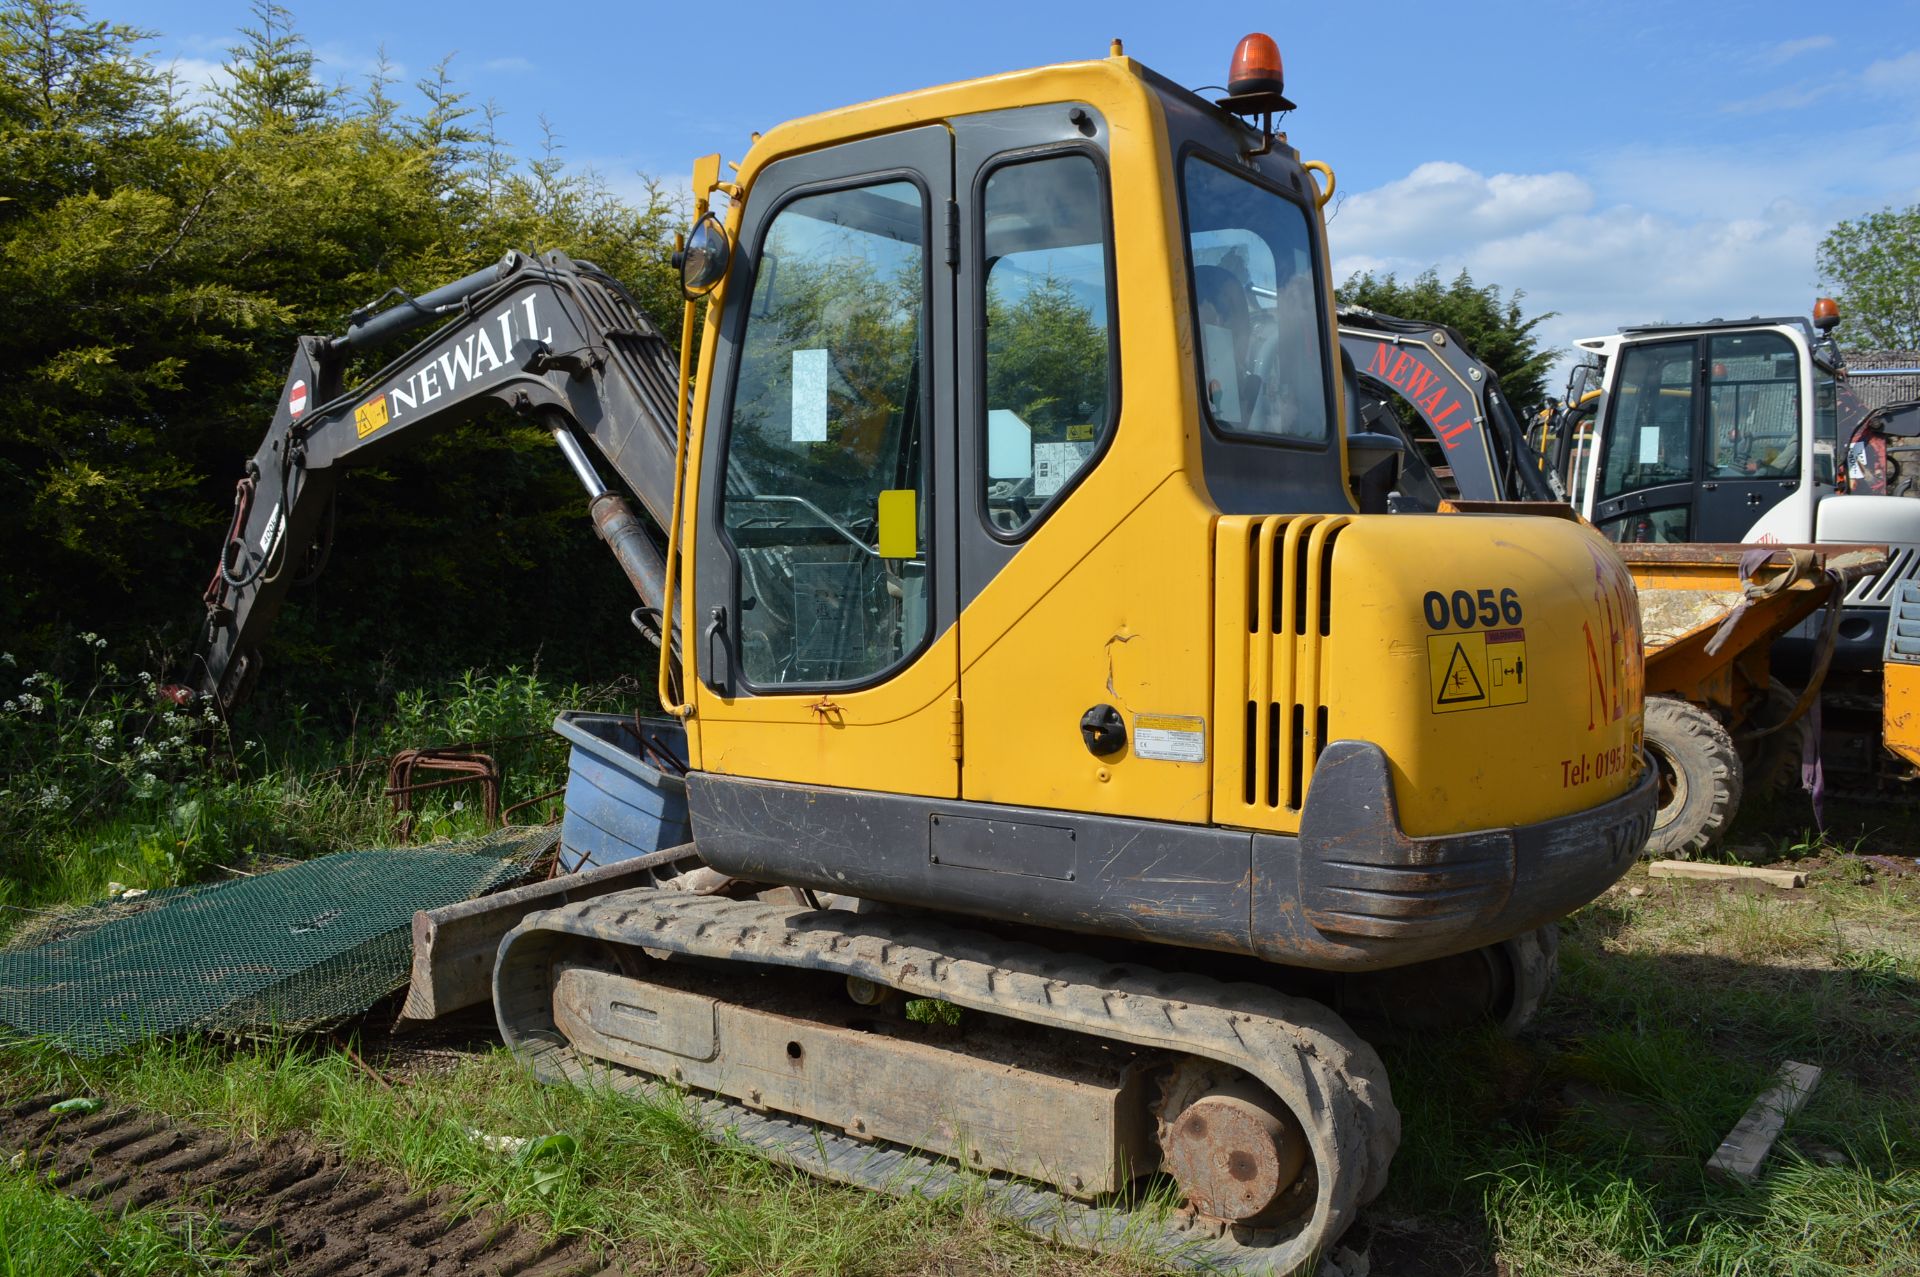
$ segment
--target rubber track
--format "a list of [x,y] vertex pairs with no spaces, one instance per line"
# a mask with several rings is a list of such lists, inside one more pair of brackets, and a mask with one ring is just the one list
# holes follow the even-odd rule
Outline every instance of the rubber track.
[[41,1096],[0,1110],[0,1159],[25,1152],[25,1165],[44,1176],[49,1185],[108,1214],[149,1207],[201,1213],[226,1242],[248,1254],[247,1272],[303,1277],[411,1277],[416,1274],[461,1274],[479,1277],[611,1277],[615,1272],[580,1243],[556,1243],[523,1228],[497,1226],[482,1215],[453,1220],[454,1201],[448,1194],[418,1195],[366,1175],[364,1167],[281,1140],[267,1143],[233,1139],[134,1109],[113,1107],[88,1115],[58,1117],[47,1111],[62,1096]]
[[1188,1212],[1079,1202],[1047,1186],[996,1175],[980,1181],[945,1160],[899,1147],[851,1139],[834,1128],[708,1099],[696,1107],[711,1134],[735,1134],[777,1159],[821,1176],[884,1191],[936,1195],[966,1181],[980,1186],[990,1209],[1053,1241],[1095,1249],[1146,1250],[1180,1265],[1265,1274],[1293,1273],[1316,1260],[1352,1222],[1358,1208],[1381,1191],[1401,1132],[1383,1066],[1374,1050],[1326,1007],[1264,988],[1056,952],[905,914],[856,914],[642,889],[618,893],[532,915],[504,939],[495,973],[495,1002],[504,1039],[545,1080],[611,1084],[624,1090],[649,1085],[642,1073],[577,1056],[553,1027],[550,962],[569,947],[568,937],[715,958],[848,974],[983,1012],[1158,1050],[1209,1057],[1253,1075],[1293,1108],[1307,1134],[1319,1173],[1298,1186],[1304,1222],[1266,1232],[1225,1226]]

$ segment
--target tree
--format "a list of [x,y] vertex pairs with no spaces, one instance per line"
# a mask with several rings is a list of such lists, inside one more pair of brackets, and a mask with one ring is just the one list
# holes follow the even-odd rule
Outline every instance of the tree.
[[1838,332],[1848,349],[1920,350],[1920,203],[1901,210],[1889,208],[1835,225],[1818,249],[1818,263],[1824,285],[1832,290],[1842,309],[1843,323]]
[[[592,173],[570,170],[550,156],[531,169],[474,128],[443,62],[419,89],[425,112],[405,116],[379,81],[359,104],[320,84],[312,55],[283,10],[263,3],[228,62],[229,90],[204,107],[186,98],[143,59],[144,32],[89,20],[78,0],[0,0],[0,319],[9,335],[0,352],[0,506],[0,634],[23,663],[70,644],[72,630],[100,630],[122,651],[148,642],[184,646],[229,513],[234,481],[267,426],[297,334],[340,332],[350,311],[396,287],[416,293],[473,271],[509,248],[558,249],[595,261],[626,281],[670,336],[681,314],[669,257],[678,208],[657,190],[624,201]],[[550,670],[584,676],[629,669],[644,659],[628,626],[630,591],[583,519],[580,491],[544,433],[502,412],[349,476],[339,496],[339,547],[325,576],[290,600],[267,654],[284,689],[299,670],[384,668],[413,679],[544,652]]]
[[1450,326],[1459,332],[1472,354],[1494,371],[1515,413],[1523,419],[1548,399],[1547,374],[1555,356],[1553,350],[1541,350],[1534,330],[1556,312],[1524,317],[1521,305],[1525,292],[1517,289],[1505,296],[1497,285],[1478,286],[1464,269],[1448,285],[1442,287],[1436,270],[1430,268],[1405,284],[1393,274],[1353,273],[1337,291],[1340,303],[1358,305],[1395,317]]
[[318,83],[315,56],[293,26],[292,13],[269,0],[255,0],[253,11],[259,26],[241,29],[241,41],[230,48],[226,68],[230,80],[216,94],[230,128],[237,130],[266,127],[297,128],[314,125],[324,120],[338,95]]

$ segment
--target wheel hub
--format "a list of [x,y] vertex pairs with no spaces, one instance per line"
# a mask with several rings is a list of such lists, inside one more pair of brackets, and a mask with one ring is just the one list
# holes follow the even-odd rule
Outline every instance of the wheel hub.
[[1271,1215],[1299,1176],[1307,1157],[1306,1139],[1297,1122],[1277,1100],[1259,1094],[1257,1086],[1228,1084],[1211,1090],[1186,1105],[1163,1129],[1162,1143],[1166,1166],[1195,1209],[1209,1216],[1241,1224],[1256,1223]]

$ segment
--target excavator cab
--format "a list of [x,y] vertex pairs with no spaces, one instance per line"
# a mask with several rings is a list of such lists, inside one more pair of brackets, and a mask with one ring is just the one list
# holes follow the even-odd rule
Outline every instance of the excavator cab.
[[[658,854],[699,871],[529,914],[499,943],[491,987],[503,1036],[542,1076],[636,1086],[664,1076],[707,1095],[723,1120],[787,1162],[880,1188],[944,1183],[957,1158],[996,1175],[993,1198],[1031,1227],[1096,1246],[1148,1230],[1225,1267],[1287,1273],[1321,1253],[1383,1183],[1399,1128],[1377,1054],[1314,993],[1405,1020],[1444,1005],[1519,1024],[1545,995],[1555,919],[1605,889],[1640,852],[1654,794],[1641,747],[1641,646],[1631,578],[1604,539],[1567,518],[1360,511],[1354,478],[1379,462],[1375,440],[1350,440],[1322,212],[1334,178],[1271,128],[1289,103],[1272,41],[1247,37],[1222,100],[1208,101],[1112,49],[1110,57],[933,88],[793,121],[760,136],[726,182],[717,156],[699,163],[680,367],[616,282],[560,255],[522,259],[358,324],[363,341],[449,320],[361,387],[338,386],[340,339],[306,339],[290,380],[321,382],[320,403],[278,413],[217,580],[209,681],[220,688],[285,587],[274,558],[312,542],[326,471],[456,409],[501,402],[553,429],[660,642],[662,707],[686,723],[691,846]],[[977,1031],[935,1042],[877,1008],[935,997],[978,1017]],[[668,539],[664,550],[599,475],[583,441],[611,463]],[[1138,1188],[1168,1175],[1192,1210],[1167,1221]]]
[[[1834,302],[1819,299],[1811,321],[1799,316],[1628,327],[1613,336],[1582,339],[1578,345],[1605,362],[1603,390],[1593,419],[1598,452],[1574,495],[1580,511],[1616,542],[1727,542],[1786,545],[1888,545],[1891,559],[1884,571],[1850,586],[1833,639],[1832,667],[1843,672],[1874,673],[1881,669],[1890,613],[1903,582],[1920,577],[1920,505],[1845,487],[1847,373],[1831,331],[1841,320]],[[1808,667],[1825,641],[1811,620],[1789,635],[1780,652],[1791,666]]]
[[1812,329],[1792,319],[1627,330],[1611,358],[1619,363],[1611,379],[1599,460],[1590,488],[1594,521],[1613,539],[1629,541],[1742,541],[1752,531],[1786,541],[1812,540],[1813,506],[1835,490],[1835,369],[1814,348]]

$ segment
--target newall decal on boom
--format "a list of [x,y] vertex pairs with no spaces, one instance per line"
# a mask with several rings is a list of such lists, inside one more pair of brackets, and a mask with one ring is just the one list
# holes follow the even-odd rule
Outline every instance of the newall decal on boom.
[[1457,395],[1449,401],[1448,392],[1437,373],[1406,348],[1396,350],[1390,363],[1387,346],[1376,346],[1369,361],[1367,372],[1394,387],[1425,416],[1447,449],[1459,447],[1460,436],[1476,424],[1470,412],[1449,425],[1446,420],[1464,406]]
[[507,365],[517,341],[528,340],[551,343],[551,328],[542,331],[537,315],[535,293],[528,293],[508,304],[414,372],[411,376],[355,408],[356,434],[362,439],[413,410],[432,402]]

